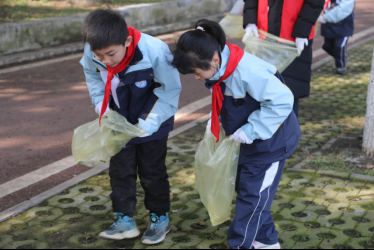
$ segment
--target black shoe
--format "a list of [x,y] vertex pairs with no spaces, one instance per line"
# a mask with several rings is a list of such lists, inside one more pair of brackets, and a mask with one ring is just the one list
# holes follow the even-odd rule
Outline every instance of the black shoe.
[[337,68],[336,73],[340,75],[346,75],[346,68]]

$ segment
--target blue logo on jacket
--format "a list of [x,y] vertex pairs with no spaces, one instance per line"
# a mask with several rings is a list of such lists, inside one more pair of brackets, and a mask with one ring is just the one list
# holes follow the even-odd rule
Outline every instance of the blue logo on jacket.
[[134,84],[139,88],[145,88],[147,85],[147,81],[145,80],[137,82]]

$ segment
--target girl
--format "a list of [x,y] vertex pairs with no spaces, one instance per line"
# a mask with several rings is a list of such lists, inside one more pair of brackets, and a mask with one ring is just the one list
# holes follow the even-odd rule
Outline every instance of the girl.
[[274,66],[242,50],[238,46],[227,44],[225,33],[217,23],[206,20],[199,20],[196,25],[196,30],[186,32],[179,39],[172,64],[182,74],[193,74],[196,79],[206,81],[206,87],[212,91],[212,104],[211,127],[212,132],[219,141],[219,117],[227,135],[231,135],[234,140],[241,143],[236,188],[238,194],[236,202],[236,215],[231,225],[228,236],[228,243],[231,248],[259,249],[280,248],[278,241],[278,235],[270,212],[270,208],[282,175],[286,159],[294,152],[298,144],[301,134],[300,128],[293,110],[294,98],[290,90],[285,84],[280,74]]

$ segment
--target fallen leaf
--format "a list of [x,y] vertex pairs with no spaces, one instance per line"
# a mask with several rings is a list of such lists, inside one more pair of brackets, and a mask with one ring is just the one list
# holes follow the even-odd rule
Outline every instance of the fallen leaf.
[[207,224],[203,221],[200,221],[199,224],[201,226],[205,226]]
[[368,169],[373,169],[374,167],[374,165],[365,165],[365,168]]

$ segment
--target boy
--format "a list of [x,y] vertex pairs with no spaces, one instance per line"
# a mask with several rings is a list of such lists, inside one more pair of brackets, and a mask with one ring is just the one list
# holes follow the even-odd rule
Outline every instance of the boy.
[[324,12],[319,18],[319,22],[322,24],[321,29],[321,35],[325,37],[325,41],[323,47],[326,52],[335,58],[336,68],[337,68],[336,73],[341,75],[345,75],[346,73],[347,60],[346,56],[347,46],[349,36],[352,36],[354,32],[354,14],[355,0],[326,0]]
[[101,117],[106,115],[109,106],[113,110],[126,117],[129,122],[136,124],[147,133],[143,136],[132,140],[116,155],[110,161],[109,173],[112,190],[111,197],[113,205],[113,209],[116,214],[114,223],[109,229],[102,232],[99,237],[108,239],[119,240],[136,237],[140,234],[133,216],[136,204],[136,181],[138,172],[142,187],[145,191],[145,208],[150,211],[150,223],[142,239],[143,244],[156,244],[162,242],[170,229],[168,214],[170,207],[170,189],[165,162],[167,151],[167,141],[169,132],[173,129],[174,121],[174,116],[177,110],[181,86],[179,72],[166,63],[172,56],[167,45],[161,41],[138,31],[127,25],[122,15],[112,9],[99,9],[89,13],[84,22],[84,38],[85,46],[84,55],[80,62],[84,69],[87,84],[92,102],[95,106],[95,110]]

